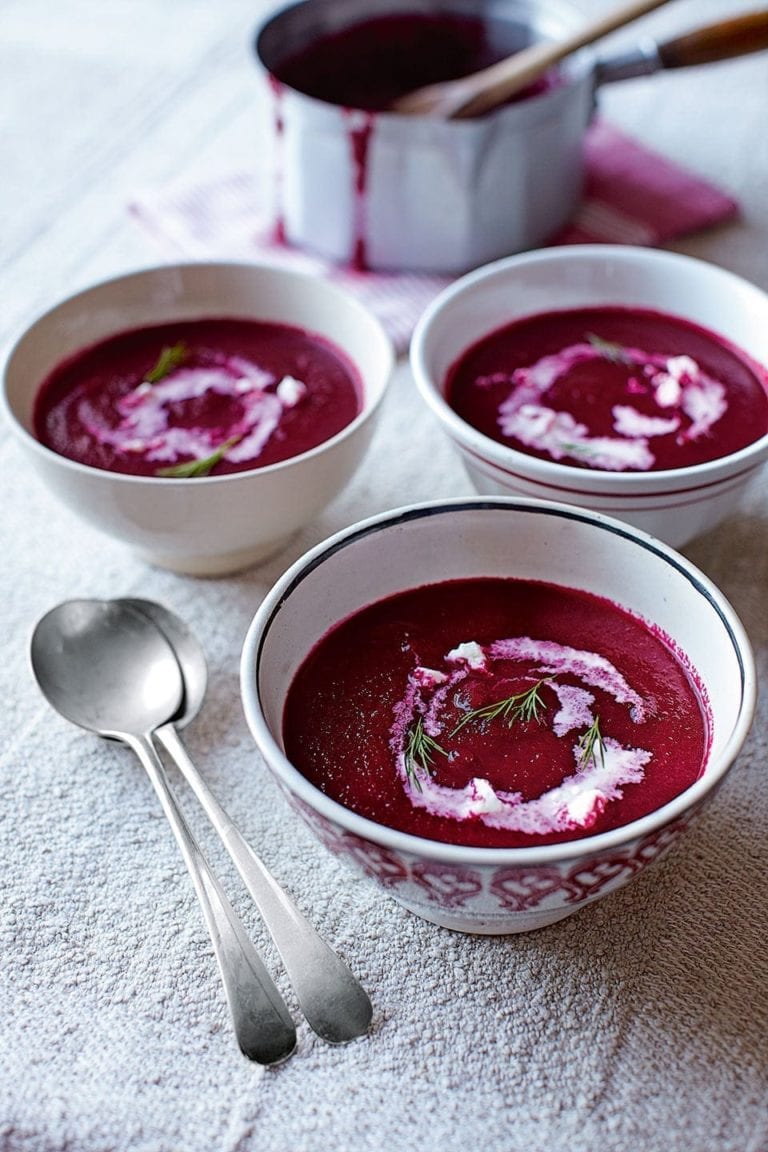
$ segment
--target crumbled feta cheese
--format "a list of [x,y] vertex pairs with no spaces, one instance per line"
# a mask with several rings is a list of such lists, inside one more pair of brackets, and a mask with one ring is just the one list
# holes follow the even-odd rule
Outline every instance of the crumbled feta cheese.
[[591,826],[604,809],[606,805],[606,797],[597,787],[580,791],[568,801],[567,809],[569,818],[577,826],[587,828]]
[[655,389],[655,398],[656,402],[660,407],[665,408],[672,407],[679,404],[682,394],[682,390],[680,380],[668,373],[659,373],[654,381]]
[[277,386],[276,393],[281,403],[284,407],[293,407],[300,401],[307,392],[307,388],[305,384],[291,376],[284,376]]
[[470,780],[467,786],[467,792],[471,800],[470,815],[475,816],[485,813],[500,812],[504,811],[505,806],[503,802],[498,796],[489,781],[483,778],[475,777]]
[[486,659],[485,654],[481,646],[475,641],[461,643],[455,648],[448,652],[445,658],[449,663],[465,663],[471,668],[477,670],[485,668],[486,664]]
[[674,378],[681,381],[687,379],[689,382],[697,380],[701,373],[700,368],[696,361],[689,356],[685,355],[680,355],[669,358],[667,362],[667,371]]

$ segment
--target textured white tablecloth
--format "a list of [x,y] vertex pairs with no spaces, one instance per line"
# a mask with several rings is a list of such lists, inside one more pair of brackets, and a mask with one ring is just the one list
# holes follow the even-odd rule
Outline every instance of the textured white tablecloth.
[[[198,581],[151,569],[82,525],[38,485],[4,427],[0,431],[0,510],[3,737],[0,752],[0,1022],[0,1152],[243,1152],[411,1149],[582,1152],[766,1152],[768,1148],[768,807],[765,699],[743,754],[705,816],[675,853],[618,893],[555,927],[527,936],[492,939],[451,934],[414,918],[325,853],[286,806],[252,748],[239,703],[238,658],[246,627],[269,584],[305,548],[359,517],[416,499],[467,494],[470,486],[400,366],[369,458],[349,489],[285,551],[260,569],[226,580]],[[264,5],[247,2],[76,0],[53,9],[45,0],[1,0],[0,16],[0,140],[5,159],[0,187],[0,335],[9,339],[28,318],[73,286],[154,260],[157,254],[124,210],[135,189],[246,160],[258,165],[259,103],[248,54],[251,29]],[[154,597],[182,613],[204,643],[210,663],[210,691],[202,715],[185,733],[190,752],[241,828],[368,987],[376,1012],[369,1036],[333,1049],[300,1024],[297,1055],[265,1072],[245,1063],[236,1050],[211,949],[181,860],[148,782],[128,751],[93,739],[56,717],[36,691],[26,662],[29,633],[36,618],[62,598],[118,595]],[[615,122],[738,197],[743,219],[674,246],[736,270],[768,289],[768,61],[764,55],[682,75],[631,82],[604,93],[603,110]],[[746,624],[764,676],[768,649],[768,498],[764,483],[754,488],[730,523],[684,549],[725,591]],[[185,793],[188,815],[293,1008],[290,988],[225,854]],[[679,0],[647,22],[673,31],[738,8],[725,0]]]

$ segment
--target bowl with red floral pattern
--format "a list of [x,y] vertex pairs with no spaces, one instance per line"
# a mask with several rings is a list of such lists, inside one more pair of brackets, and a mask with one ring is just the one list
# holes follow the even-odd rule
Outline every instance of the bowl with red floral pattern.
[[514,494],[570,503],[624,519],[678,548],[737,512],[741,498],[768,461],[768,295],[760,287],[705,261],[670,252],[613,245],[575,245],[525,253],[477,269],[445,289],[420,317],[411,345],[411,363],[419,393],[456,450],[477,492],[488,494]]
[[410,505],[352,525],[311,550],[283,575],[261,604],[248,630],[241,659],[241,695],[256,747],[289,802],[328,850],[351,864],[411,912],[446,928],[483,935],[523,932],[554,923],[625,886],[673,847],[717,791],[749,733],[755,706],[755,668],[750,643],[737,616],[719,589],[687,559],[655,538],[619,520],[572,506],[528,498],[478,497]]

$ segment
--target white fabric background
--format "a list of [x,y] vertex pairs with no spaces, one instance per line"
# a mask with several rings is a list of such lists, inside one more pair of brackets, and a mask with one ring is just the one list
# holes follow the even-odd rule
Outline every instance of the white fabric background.
[[[400,366],[370,457],[347,492],[281,554],[259,569],[220,581],[195,581],[148,568],[81,524],[40,487],[4,427],[0,431],[0,514],[3,737],[0,747],[0,1149],[4,1152],[268,1152],[285,1149],[454,1149],[682,1152],[767,1152],[768,1047],[766,705],[763,699],[746,749],[707,813],[674,854],[620,892],[559,925],[529,936],[489,939],[448,933],[414,918],[327,855],[287,808],[253,750],[239,704],[238,657],[245,630],[269,583],[308,546],[363,515],[415,500],[469,493],[469,484]],[[4,161],[0,192],[1,336],[9,340],[34,313],[89,280],[155,260],[156,252],[124,211],[134,188],[259,161],[260,106],[249,57],[249,36],[264,4],[77,0],[54,9],[43,0],[1,0],[0,10],[0,139]],[[367,986],[376,1010],[370,1035],[343,1048],[330,1048],[300,1023],[299,1051],[284,1066],[264,1072],[246,1064],[235,1048],[211,950],[183,865],[147,780],[129,753],[76,730],[50,712],[31,681],[26,652],[31,626],[53,603],[71,596],[152,596],[181,612],[206,646],[211,686],[203,712],[185,735],[191,753],[242,829]],[[734,269],[768,289],[768,58],[761,56],[691,73],[632,82],[604,93],[603,110],[610,119],[739,197],[743,220],[675,246]],[[684,549],[726,592],[748,628],[764,676],[768,646],[766,607],[768,501],[763,480],[730,523]],[[224,852],[185,793],[185,810],[293,1007],[289,986]],[[738,8],[727,0],[681,0],[648,19],[647,27],[677,30]]]

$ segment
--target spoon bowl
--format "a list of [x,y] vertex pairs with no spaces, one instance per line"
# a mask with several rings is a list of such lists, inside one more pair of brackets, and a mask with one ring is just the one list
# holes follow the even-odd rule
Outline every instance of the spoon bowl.
[[178,615],[157,602],[141,598],[120,598],[112,603],[127,606],[149,618],[161,632],[173,650],[180,669],[183,683],[183,697],[180,708],[172,715],[173,724],[178,728],[186,727],[196,716],[202,706],[207,689],[208,674],[206,657],[200,644],[193,633]]
[[[75,725],[105,735],[142,734],[167,721],[181,706],[184,690],[180,668],[172,649],[159,631],[148,628],[141,615],[114,602],[75,600],[58,605],[42,618],[35,629],[31,644],[32,668],[39,687],[52,706]],[[135,679],[136,668],[143,670],[140,680]]]

